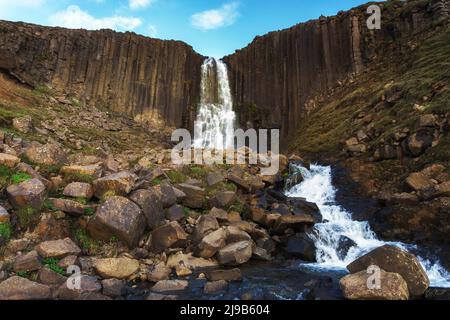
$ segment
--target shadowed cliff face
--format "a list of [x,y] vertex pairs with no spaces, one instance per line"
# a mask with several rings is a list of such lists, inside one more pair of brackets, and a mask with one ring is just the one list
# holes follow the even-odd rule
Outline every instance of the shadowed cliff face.
[[402,46],[407,45],[403,39],[430,28],[432,24],[445,18],[444,11],[448,1],[424,0],[404,2],[396,1],[379,4],[382,9],[382,30],[368,30],[366,22],[369,16],[366,12],[367,5],[328,18],[324,17],[304,23],[282,31],[270,33],[262,37],[258,37],[247,47],[223,59],[229,65],[232,94],[235,100],[235,108],[242,126],[281,128],[281,138],[292,133],[321,100],[335,88],[370,68],[384,52],[386,46],[393,43],[396,51],[391,54],[402,54]]
[[141,120],[151,120],[177,127],[190,127],[195,115],[195,108],[199,95],[201,65],[204,58],[183,42],[152,39],[130,33],[118,33],[110,30],[92,31],[42,27],[28,24],[0,21],[0,68],[26,83],[33,86],[49,84],[56,90],[71,94],[89,105],[104,106],[114,111],[122,112]]

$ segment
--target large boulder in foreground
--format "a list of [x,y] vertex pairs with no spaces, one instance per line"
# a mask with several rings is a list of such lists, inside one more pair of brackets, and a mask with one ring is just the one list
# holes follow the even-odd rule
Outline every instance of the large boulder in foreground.
[[206,192],[205,189],[192,185],[184,183],[185,184],[179,184],[178,187],[180,190],[186,194],[186,196],[183,201],[183,204],[188,207],[194,209],[201,209],[205,207]]
[[359,258],[347,266],[347,269],[352,273],[356,273],[362,271],[366,271],[368,267],[374,265],[388,272],[397,273],[401,275],[406,282],[411,296],[420,296],[424,294],[430,284],[428,276],[417,258],[412,254],[397,247],[386,245],[374,250]]
[[153,251],[157,253],[161,252],[169,248],[181,247],[185,245],[187,240],[187,236],[188,236],[181,226],[175,221],[169,223],[154,230],[151,235],[152,235],[151,246]]
[[161,225],[164,219],[165,215],[163,208],[163,204],[160,198],[155,190],[151,189],[142,189],[134,191],[130,196],[130,199],[136,203],[142,210],[147,222],[147,226],[152,230]]
[[0,283],[0,300],[42,300],[51,298],[51,289],[46,285],[40,284],[18,276],[14,276]]
[[408,300],[409,298],[408,286],[406,282],[402,277],[402,276],[396,273],[385,272],[384,270],[380,270],[380,286],[378,287],[369,288],[372,280],[368,278],[374,276],[366,271],[363,271],[353,274],[348,275],[340,280],[340,285],[345,298],[351,300]]
[[133,189],[137,179],[138,178],[135,174],[128,171],[123,171],[118,173],[106,176],[102,178],[94,180],[93,184],[94,192],[95,196],[100,199],[109,196],[124,196],[129,194]]
[[88,225],[88,229],[92,237],[105,241],[109,241],[114,236],[132,248],[136,246],[144,232],[146,224],[145,218],[141,210],[138,205],[126,198],[114,196],[107,199],[103,205],[98,208],[95,215]]

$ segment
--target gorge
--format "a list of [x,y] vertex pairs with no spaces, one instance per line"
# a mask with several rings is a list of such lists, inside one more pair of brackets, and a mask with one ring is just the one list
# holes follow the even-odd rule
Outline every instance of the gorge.
[[[181,41],[152,39],[129,32],[76,30],[0,20],[0,299],[139,299],[156,300],[187,299],[448,299],[450,283],[450,107],[450,38],[448,0],[394,0],[377,3],[382,10],[382,29],[367,29],[367,4],[333,16],[316,19],[256,38],[248,46],[220,59],[203,56]],[[234,129],[281,129],[280,173],[269,176],[262,174],[267,158],[253,165],[174,165],[170,157],[174,142],[169,138],[175,127],[203,133],[192,143],[195,148],[226,149],[234,145]],[[353,283],[366,283],[368,262],[383,264],[382,278],[398,284],[378,292],[351,287]],[[67,290],[65,268],[75,265],[82,269],[82,289]],[[232,152],[249,158],[253,151],[245,148]]]

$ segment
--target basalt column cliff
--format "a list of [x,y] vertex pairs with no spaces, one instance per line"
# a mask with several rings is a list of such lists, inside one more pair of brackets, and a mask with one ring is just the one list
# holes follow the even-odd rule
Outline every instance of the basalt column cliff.
[[204,58],[195,52],[190,46],[178,41],[165,41],[148,38],[131,33],[118,33],[110,30],[90,31],[43,27],[29,24],[0,21],[0,68],[25,83],[33,86],[48,85],[59,91],[70,94],[89,105],[106,106],[111,110],[121,112],[142,120],[155,120],[173,126],[189,126],[195,114],[195,106],[199,99],[200,73]]
[[368,4],[337,15],[333,17],[325,17],[300,24],[288,29],[258,37],[247,47],[223,59],[229,65],[232,91],[235,101],[235,107],[242,126],[250,125],[257,127],[282,128],[282,138],[294,132],[298,125],[316,106],[318,101],[333,89],[352,77],[369,69],[381,55],[385,55],[387,46],[394,43],[395,55],[401,54],[406,38],[429,29],[435,24],[446,19],[447,1],[419,1],[411,2],[389,1],[377,4],[382,8],[382,29],[369,31],[366,22],[370,15],[366,12]]

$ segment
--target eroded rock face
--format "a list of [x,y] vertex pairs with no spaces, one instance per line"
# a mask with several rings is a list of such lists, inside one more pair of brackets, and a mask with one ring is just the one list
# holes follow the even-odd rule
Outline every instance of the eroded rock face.
[[102,240],[109,241],[111,237],[116,236],[131,248],[136,246],[145,229],[146,224],[144,215],[139,207],[135,203],[128,199],[123,197],[111,197],[106,200],[104,204],[98,208],[95,215],[88,225],[88,230],[93,237]]
[[396,273],[385,272],[384,270],[380,270],[380,288],[371,288],[368,286],[370,274],[366,271],[362,271],[357,273],[348,275],[340,280],[340,285],[345,298],[351,300],[408,300],[409,298],[408,286],[406,282],[402,277],[402,276]]
[[399,248],[387,245],[385,245],[370,252],[351,263],[347,268],[350,272],[354,273],[367,270],[368,267],[374,265],[388,272],[398,273],[406,282],[411,296],[422,296],[429,286],[430,282],[423,268],[418,260],[414,255]]
[[[0,21],[0,45],[1,49],[0,68],[8,71],[22,81],[33,86],[47,83],[57,90],[73,93],[80,101],[95,105],[108,105],[112,110],[125,113],[138,119],[161,120],[174,127],[187,127],[195,118],[195,105],[200,92],[201,68],[204,58],[198,54],[188,45],[179,41],[166,41],[148,38],[132,33],[118,33],[110,30],[92,31],[42,27],[29,24]],[[135,61],[134,65],[128,62]]]

